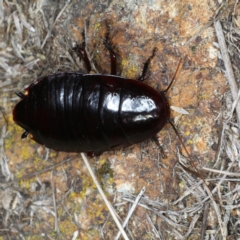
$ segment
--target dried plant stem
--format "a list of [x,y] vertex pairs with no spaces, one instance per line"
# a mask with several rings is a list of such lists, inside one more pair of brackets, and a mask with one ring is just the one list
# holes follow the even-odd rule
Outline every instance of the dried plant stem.
[[[140,192],[138,196],[137,196],[135,201],[132,206],[122,226],[124,228],[125,228],[131,216],[138,204],[140,200],[146,189],[147,188],[143,187]],[[120,230],[115,238],[115,240],[118,240],[120,236]]]
[[81,156],[95,184],[98,190],[106,205],[116,224],[120,231],[122,235],[125,240],[129,240],[129,239],[121,224],[118,219],[112,206],[106,197],[95,175],[84,153],[81,153]]
[[55,214],[55,230],[59,235],[60,233],[58,223],[58,217],[57,208],[55,195],[55,191],[53,179],[53,174],[51,171],[51,182],[52,190],[53,206]]
[[204,210],[202,224],[201,235],[200,240],[204,240],[205,231],[206,231],[207,218],[209,206],[209,202],[208,202],[204,204]]
[[163,239],[161,234],[161,236],[159,235],[162,233],[158,232],[158,231],[152,221],[149,215],[147,214],[146,213],[146,217],[149,223],[152,228],[152,230],[154,233],[156,238],[161,239]]
[[219,207],[215,201],[212,193],[208,187],[208,186],[204,184],[205,185],[203,185],[208,194],[209,198],[210,197],[213,207],[215,210],[217,217],[220,229],[221,229],[222,239],[225,240],[227,236],[227,229],[226,224],[222,221],[221,216],[221,212],[219,208]]
[[67,158],[69,159],[64,160],[59,163],[55,164],[43,169],[43,170],[38,171],[25,175],[25,176],[14,179],[11,181],[9,181],[9,185],[10,184],[14,182],[18,182],[22,180],[31,178],[36,176],[42,173],[50,171],[51,169],[55,169],[55,168],[72,160],[74,159],[70,158]]
[[54,22],[48,31],[46,36],[41,46],[41,50],[43,48],[48,38],[50,37],[52,29],[53,29],[56,24],[58,20],[61,16],[67,7],[71,0],[67,0],[66,4],[64,6],[57,16]]
[[202,167],[202,169],[207,171],[214,172],[219,174],[223,174],[234,177],[240,177],[240,173],[231,172],[219,170],[209,168],[205,167]]
[[[234,101],[238,96],[238,88],[234,75],[232,66],[228,52],[224,36],[221,24],[219,20],[217,20],[214,25],[215,25],[216,34],[218,39],[219,46],[221,51],[222,57],[226,70],[226,77],[229,83],[230,88]],[[240,103],[238,100],[238,102],[236,105],[236,110],[238,121],[238,126],[240,126]]]
[[196,37],[200,35],[213,24],[213,21],[212,21],[208,23],[195,34],[185,43],[184,44],[183,46],[185,47],[189,45],[190,43],[196,39]]

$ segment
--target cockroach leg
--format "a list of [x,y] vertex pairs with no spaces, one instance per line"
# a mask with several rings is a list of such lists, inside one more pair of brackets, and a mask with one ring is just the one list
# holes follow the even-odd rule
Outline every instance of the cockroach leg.
[[26,96],[21,92],[17,92],[19,91],[15,92],[15,93],[19,98],[24,99]]
[[85,29],[82,33],[83,41],[81,45],[78,45],[72,49],[75,51],[76,51],[80,58],[81,59],[83,60],[88,72],[90,73],[92,69],[88,54],[87,55],[86,44],[85,35],[86,27]]
[[107,30],[105,37],[105,40],[104,38],[103,42],[106,48],[110,53],[111,67],[111,75],[115,75],[117,74],[116,67],[117,63],[116,65],[116,54],[114,50],[113,51],[112,41],[111,43],[109,35],[110,31],[110,28],[108,22],[106,22]]
[[24,131],[24,132],[21,137],[21,139],[23,139],[27,138],[27,137],[29,133],[28,131]]
[[75,51],[76,51],[80,58],[81,59],[83,60],[85,65],[88,72],[90,72],[92,68],[91,67],[90,61],[87,54],[85,47],[85,42],[82,43],[84,44],[80,45],[82,46],[78,45],[72,49]]
[[139,78],[138,80],[142,82],[145,80],[147,72],[148,69],[152,59],[155,57],[156,53],[158,50],[155,46],[155,48],[153,50],[152,54],[145,63],[143,69],[142,74]]

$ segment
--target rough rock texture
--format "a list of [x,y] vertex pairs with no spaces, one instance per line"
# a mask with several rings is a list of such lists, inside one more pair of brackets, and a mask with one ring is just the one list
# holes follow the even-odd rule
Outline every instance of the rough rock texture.
[[[167,95],[171,105],[187,111],[188,116],[172,111],[171,116],[194,162],[199,169],[203,166],[213,166],[220,127],[215,121],[222,107],[222,97],[227,89],[226,81],[220,70],[221,66],[217,57],[217,50],[213,44],[216,39],[212,24],[199,34],[212,18],[218,6],[216,1],[199,1],[193,0],[183,1],[145,0],[132,1],[107,0],[97,1],[73,0],[66,7],[55,25],[51,27],[57,15],[63,8],[67,1],[51,1],[25,3],[11,4],[3,1],[4,19],[10,18],[10,13],[16,11],[11,24],[4,23],[3,31],[5,35],[2,45],[5,49],[4,56],[9,58],[8,63],[13,69],[8,68],[1,83],[3,88],[1,99],[4,117],[0,119],[4,137],[3,145],[11,173],[17,178],[42,169],[71,157],[73,160],[38,175],[39,179],[31,178],[15,183],[12,187],[23,194],[23,200],[19,201],[17,210],[23,214],[17,221],[0,214],[7,219],[1,228],[9,227],[12,222],[16,225],[21,225],[16,232],[12,230],[7,233],[12,239],[21,232],[32,239],[41,239],[49,235],[53,238],[72,239],[75,230],[80,239],[106,239],[113,239],[118,231],[98,193],[79,155],[49,151],[29,139],[20,141],[22,130],[13,123],[11,110],[19,99],[14,96],[14,91],[21,90],[39,77],[58,71],[85,71],[84,65],[71,50],[72,43],[81,43],[83,39],[81,33],[86,25],[87,48],[98,73],[110,73],[109,55],[102,43],[106,33],[106,20],[110,26],[110,37],[117,55],[118,75],[136,80],[140,75],[145,62],[151,54],[154,47],[159,49],[152,62],[145,83],[159,89],[167,88],[181,58],[183,65],[177,76],[175,83]],[[129,210],[129,201],[122,200],[122,194],[129,197],[138,194],[142,187],[146,187],[145,197],[160,203],[155,212],[139,206],[130,221],[128,228],[134,239],[168,239],[178,239],[188,233],[190,223],[195,221],[196,210],[193,215],[183,214],[184,209],[193,207],[199,196],[191,195],[175,204],[171,204],[176,200],[190,187],[196,176],[192,175],[188,180],[184,177],[187,173],[177,165],[178,159],[178,151],[186,157],[183,161],[189,165],[189,159],[169,123],[157,136],[168,157],[162,158],[156,144],[150,140],[119,151],[104,153],[95,159],[89,159],[96,172],[103,187],[112,203],[123,203],[114,207],[123,221]],[[189,239],[199,239],[204,209],[201,208],[199,214]],[[22,26],[21,14],[25,15],[25,20],[37,30],[33,33],[26,27],[22,27],[22,34],[16,27],[18,17]],[[10,36],[15,36],[22,48],[18,53],[9,42]],[[214,228],[216,221],[215,211],[211,209],[212,217],[207,225],[208,229]],[[33,207],[30,203],[40,202],[45,208]],[[4,192],[1,188],[2,195],[11,199],[12,194]],[[31,229],[28,225],[30,213],[33,214]],[[48,28],[52,32],[43,45]],[[25,205],[21,208],[21,201],[32,206],[30,210]],[[53,194],[56,200],[57,210],[53,206]],[[10,84],[4,88],[4,82],[9,80]],[[54,226],[57,213],[58,228]],[[195,191],[201,195],[202,188]],[[197,37],[189,41],[196,33]],[[32,63],[31,68],[26,65]],[[229,8],[233,7],[229,2]],[[167,216],[168,222],[163,216]]]

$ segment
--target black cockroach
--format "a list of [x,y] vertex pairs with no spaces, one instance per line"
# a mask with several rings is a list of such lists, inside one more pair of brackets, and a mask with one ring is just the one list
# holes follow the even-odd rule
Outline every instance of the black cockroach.
[[[93,74],[85,74],[77,72],[60,72],[42,77],[25,89],[27,93],[15,92],[22,100],[15,107],[13,111],[13,120],[26,131],[22,135],[22,139],[27,137],[30,132],[35,141],[51,149],[67,152],[81,152],[96,153],[123,148],[133,144],[139,143],[153,137],[164,127],[167,122],[170,122],[176,133],[176,129],[170,121],[170,107],[166,97],[166,94],[173,82],[179,69],[180,63],[171,82],[166,90],[160,92],[149,86],[143,83],[149,66],[152,59],[155,55],[157,50],[155,47],[152,54],[144,65],[142,74],[138,80],[127,79],[116,76],[116,55],[109,40],[109,30],[104,41],[105,46],[109,50],[111,59],[111,75]],[[85,64],[89,73],[91,70],[91,65],[84,46],[77,46],[75,49]]]

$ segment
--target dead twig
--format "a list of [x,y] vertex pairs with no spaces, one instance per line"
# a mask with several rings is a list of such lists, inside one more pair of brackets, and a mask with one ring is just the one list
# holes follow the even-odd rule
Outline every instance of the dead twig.
[[208,167],[202,167],[203,170],[207,170],[208,171],[217,173],[222,174],[229,176],[236,177],[240,177],[240,173],[231,172],[219,170],[207,168]]
[[51,171],[51,180],[52,190],[53,206],[55,214],[55,230],[59,235],[60,233],[58,223],[57,207],[56,204],[55,191],[53,179],[53,174]]
[[11,181],[7,183],[9,184],[14,182],[18,182],[22,180],[31,178],[36,176],[40,174],[51,170],[51,169],[55,169],[56,167],[66,163],[70,161],[70,160],[74,160],[71,158],[67,158],[69,159],[64,160],[59,163],[52,165],[42,170],[31,173],[19,178],[14,179]]
[[47,40],[50,36],[52,31],[58,20],[61,16],[71,1],[72,0],[67,0],[66,4],[64,6],[57,16],[54,22],[51,26],[47,33],[47,34],[41,46],[41,50],[43,48]]
[[200,240],[204,240],[204,237],[206,229],[207,218],[208,214],[209,202],[208,202],[204,204],[204,211],[203,215],[202,226]]
[[129,240],[129,239],[120,222],[117,217],[114,209],[106,197],[95,175],[84,153],[81,153],[81,156],[95,184],[98,190],[106,205],[116,224],[120,231],[122,235],[125,240]]
[[[230,89],[234,100],[237,99],[238,95],[238,88],[234,75],[232,66],[228,52],[227,46],[225,40],[225,39],[220,21],[218,20],[217,20],[214,25],[215,25],[216,34],[217,36],[219,45],[226,71],[226,77],[229,83]],[[236,110],[238,121],[238,125],[240,129],[240,103],[238,100],[238,102],[236,105]]]
[[[124,228],[125,228],[130,218],[138,204],[140,200],[146,189],[147,188],[143,187],[140,192],[138,196],[137,196],[135,201],[130,210],[122,226]],[[115,238],[115,240],[119,240],[117,239],[119,238],[121,233],[120,234],[120,230]]]

